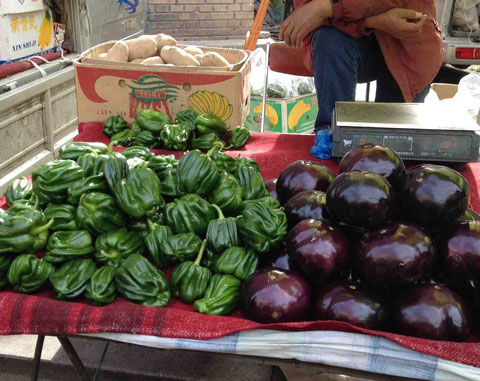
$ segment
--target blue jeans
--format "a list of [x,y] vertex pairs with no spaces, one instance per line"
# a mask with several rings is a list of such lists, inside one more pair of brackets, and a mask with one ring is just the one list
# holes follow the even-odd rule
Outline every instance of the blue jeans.
[[[388,69],[376,38],[372,33],[369,37],[354,38],[347,35],[333,27],[322,27],[315,31],[313,37],[313,59],[314,77],[317,94],[319,110],[316,120],[315,127],[316,131],[331,127],[332,114],[336,101],[354,101],[357,83],[377,81],[375,102],[405,102],[402,93],[397,83]],[[423,102],[429,90],[429,85],[422,92],[415,97],[414,102]]]

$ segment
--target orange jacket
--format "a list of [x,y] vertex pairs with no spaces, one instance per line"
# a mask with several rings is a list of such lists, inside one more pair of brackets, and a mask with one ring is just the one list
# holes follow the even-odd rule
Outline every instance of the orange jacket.
[[[437,22],[434,0],[341,0],[333,5],[333,18],[325,21],[348,35],[357,38],[368,35],[364,27],[366,17],[382,14],[392,8],[408,8],[427,15],[427,22],[418,36],[401,40],[395,38],[387,33],[380,31],[374,31],[389,69],[400,87],[406,102],[412,102],[416,95],[432,82],[439,70],[443,60],[443,49],[441,31]],[[312,32],[304,39],[304,58],[306,66],[313,72],[312,59]],[[312,0],[294,0],[295,9]]]

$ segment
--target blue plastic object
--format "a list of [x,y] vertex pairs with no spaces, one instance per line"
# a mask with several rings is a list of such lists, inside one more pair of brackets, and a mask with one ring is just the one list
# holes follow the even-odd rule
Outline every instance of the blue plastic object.
[[328,160],[332,158],[332,135],[330,131],[326,129],[320,130],[317,134],[315,138],[315,145],[311,147],[310,151],[312,156],[322,159]]

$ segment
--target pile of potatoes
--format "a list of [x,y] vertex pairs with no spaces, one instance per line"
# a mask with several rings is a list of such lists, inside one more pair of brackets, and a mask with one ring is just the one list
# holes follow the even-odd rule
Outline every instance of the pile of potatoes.
[[178,47],[175,39],[169,35],[161,34],[156,35],[144,35],[132,40],[122,41],[116,42],[112,48],[106,53],[100,54],[98,58],[115,61],[138,63],[149,65],[188,66],[202,66],[225,67],[230,63],[222,56],[215,52],[208,52],[204,53],[200,48],[193,46],[187,46],[183,48]]

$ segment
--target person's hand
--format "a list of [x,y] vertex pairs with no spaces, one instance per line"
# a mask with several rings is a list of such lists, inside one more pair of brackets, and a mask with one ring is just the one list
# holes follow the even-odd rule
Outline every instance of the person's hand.
[[309,33],[318,28],[323,24],[324,18],[329,16],[329,11],[331,14],[331,4],[330,0],[326,1],[322,0],[313,0],[293,12],[284,22],[281,26],[279,36],[281,40],[285,41],[286,45],[298,48],[300,48],[304,39]]
[[392,8],[387,12],[367,18],[365,26],[368,28],[372,28],[384,31],[389,34],[398,39],[403,39],[418,35],[421,31],[426,22],[427,16],[424,14],[409,9],[397,8]]

